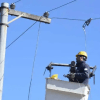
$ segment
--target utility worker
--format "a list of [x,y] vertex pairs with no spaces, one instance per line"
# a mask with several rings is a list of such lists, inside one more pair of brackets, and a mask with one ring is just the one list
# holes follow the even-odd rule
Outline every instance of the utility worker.
[[89,64],[88,66],[85,62],[87,59],[87,53],[84,51],[79,52],[76,56],[76,63],[77,61],[76,67],[77,67],[74,72],[73,72],[69,74],[67,74],[67,76],[69,79],[69,81],[81,83],[85,83],[83,84],[88,85],[88,82],[90,74],[90,69]]

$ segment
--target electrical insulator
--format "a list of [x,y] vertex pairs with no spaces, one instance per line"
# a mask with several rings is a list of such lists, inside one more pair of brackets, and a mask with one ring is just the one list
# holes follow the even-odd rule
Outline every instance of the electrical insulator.
[[47,12],[46,12],[42,15],[47,18],[49,17],[49,13]]
[[13,2],[10,6],[11,9],[15,9],[15,4]]

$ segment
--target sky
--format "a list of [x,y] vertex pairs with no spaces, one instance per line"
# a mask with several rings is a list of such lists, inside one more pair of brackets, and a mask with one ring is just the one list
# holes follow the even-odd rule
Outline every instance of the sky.
[[[45,100],[45,95],[46,91],[45,88],[46,82],[45,78],[49,77],[49,73],[47,70],[44,76],[43,75],[45,68],[50,62],[57,63],[62,63],[69,64],[72,62],[70,61],[75,61],[76,59],[75,55],[80,51],[85,51],[85,37],[84,32],[82,28],[84,21],[79,21],[60,19],[51,19],[51,23],[49,24],[41,23],[40,29],[40,33],[38,45],[37,53],[34,66],[33,78],[32,83],[30,95],[30,100]],[[29,87],[31,76],[36,45],[39,26],[39,22],[38,22],[29,30],[13,44],[6,50],[5,65],[4,76],[3,91],[2,100],[26,100],[28,99],[28,95]],[[100,65],[99,61],[100,51],[100,19],[96,20],[92,20],[89,26],[86,26],[87,48],[88,59],[87,62],[90,66],[97,66],[97,69],[95,73],[96,75],[95,80],[96,78],[96,83],[94,86],[92,77],[89,81],[89,84],[91,88],[90,94],[89,96],[89,100],[98,100],[99,95],[100,85],[99,87],[100,81],[99,75]],[[100,11],[99,13],[100,5],[100,0],[76,0],[78,1],[72,3],[68,5],[52,11],[50,13],[49,18],[57,17],[60,18],[81,19],[86,20],[90,18],[100,18]],[[15,10],[16,10],[36,15],[41,16],[43,15],[43,13],[71,1],[72,0],[47,0],[21,0],[20,2],[16,3],[16,7]],[[6,45],[8,45],[21,34],[31,25],[36,21],[22,18],[19,18],[19,19],[15,21],[10,24],[7,30],[7,41]],[[52,74],[58,74],[58,78],[62,80],[68,81],[68,79],[63,77],[64,74],[68,74],[69,69],[67,66],[66,68],[62,67],[54,67]],[[16,1],[12,0],[0,0],[0,3],[5,2],[6,2],[10,4]],[[10,16],[9,14],[8,21],[12,20],[16,16]]]

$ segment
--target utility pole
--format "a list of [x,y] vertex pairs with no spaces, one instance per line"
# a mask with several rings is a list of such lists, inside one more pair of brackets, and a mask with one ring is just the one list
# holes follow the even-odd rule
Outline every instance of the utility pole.
[[[51,19],[45,17],[37,16],[35,15],[22,12],[13,10],[11,9],[9,9],[9,4],[7,3],[2,3],[0,9],[0,100],[2,100],[2,95],[3,85],[4,71],[5,58],[6,44],[7,29],[9,23],[10,23],[21,17],[24,18],[37,21],[46,23],[50,24],[51,20]],[[16,18],[8,22],[8,15],[18,16]]]
[[2,100],[2,96],[3,84],[4,70],[5,56],[6,40],[7,32],[7,28],[8,24],[7,26],[8,18],[8,12],[9,4],[7,3],[3,3],[1,4],[0,13],[0,100]]

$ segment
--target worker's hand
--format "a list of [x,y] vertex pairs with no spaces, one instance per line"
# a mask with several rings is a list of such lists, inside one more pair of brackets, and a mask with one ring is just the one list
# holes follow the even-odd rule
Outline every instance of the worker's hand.
[[71,74],[67,74],[67,78],[74,79],[75,77],[75,73],[69,73]]
[[95,75],[91,72],[89,76],[90,78],[94,76]]

